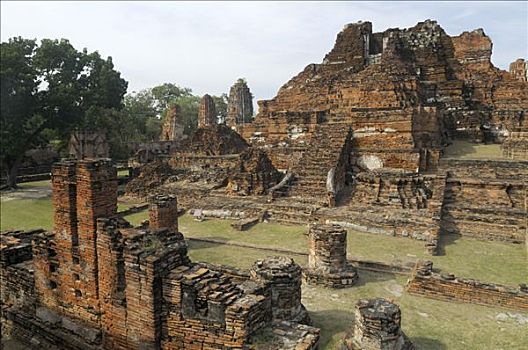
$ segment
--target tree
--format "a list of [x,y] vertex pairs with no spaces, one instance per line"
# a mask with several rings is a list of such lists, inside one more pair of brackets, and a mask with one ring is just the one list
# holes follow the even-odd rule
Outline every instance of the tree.
[[1,161],[7,176],[7,185],[15,188],[17,171],[22,159],[21,155],[25,153],[29,145],[35,145],[40,141],[38,135],[43,129],[44,120],[34,113],[37,109],[38,72],[33,65],[33,58],[36,47],[36,40],[27,40],[19,37],[8,40],[9,42],[0,44],[0,91],[1,101],[0,105],[1,131]]
[[15,187],[18,167],[25,152],[41,143],[50,141],[43,138],[47,135],[54,135],[65,143],[72,131],[77,128],[94,129],[107,125],[109,121],[104,117],[113,118],[115,114],[102,112],[114,109],[118,111],[123,107],[122,101],[127,88],[127,83],[114,68],[111,57],[104,59],[96,52],[88,53],[86,49],[79,53],[66,39],[56,40],[43,39],[39,47],[34,40],[27,40],[20,38],[14,38],[1,44],[1,71],[2,107],[1,111],[2,129],[2,163],[6,165],[9,187]]
[[154,87],[143,90],[137,93],[128,94],[124,100],[124,109],[131,119],[142,125],[142,134],[138,136],[138,140],[145,141],[153,141],[158,139],[161,132],[162,124],[171,105],[178,104],[182,112],[182,119],[184,126],[184,133],[189,135],[197,128],[198,111],[199,107],[200,97],[193,95],[191,88],[183,88],[171,83],[165,83]]
[[227,106],[228,96],[225,92],[219,96],[212,96],[212,97],[214,101],[217,114],[217,118],[219,123],[221,124],[225,123],[227,116]]

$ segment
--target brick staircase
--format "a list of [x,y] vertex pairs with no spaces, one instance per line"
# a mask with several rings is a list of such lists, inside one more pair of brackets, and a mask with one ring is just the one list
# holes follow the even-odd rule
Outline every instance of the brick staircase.
[[327,205],[327,191],[326,187],[327,175],[330,169],[338,164],[343,149],[350,134],[348,128],[341,125],[337,125],[333,124],[318,124],[309,145],[298,164],[293,169],[295,176],[294,180],[291,182],[288,193],[290,197],[301,197],[309,202],[323,206]]

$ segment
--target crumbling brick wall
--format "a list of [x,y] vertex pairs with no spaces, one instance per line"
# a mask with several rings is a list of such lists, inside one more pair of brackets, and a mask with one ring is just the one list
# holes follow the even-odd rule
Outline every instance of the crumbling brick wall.
[[526,238],[526,187],[525,182],[528,177],[528,162],[501,161],[451,160],[444,160],[441,165],[441,170],[447,174],[441,219],[441,224],[443,232],[463,235],[485,240],[497,240],[507,242],[524,243]]
[[54,233],[45,235],[34,242],[34,259],[36,288],[40,296],[42,304],[60,312],[82,320],[93,326],[98,326],[100,319],[98,289],[98,269],[96,249],[96,219],[102,217],[111,217],[117,214],[117,171],[108,160],[84,160],[79,162],[65,161],[54,166],[52,176],[54,215]]
[[416,265],[411,278],[408,283],[406,288],[409,293],[439,300],[465,302],[486,305],[505,307],[517,310],[528,310],[528,289],[526,285],[522,285],[517,289],[502,285],[482,282],[467,278],[458,278],[453,275],[444,275],[433,270],[432,262],[428,261],[419,261]]

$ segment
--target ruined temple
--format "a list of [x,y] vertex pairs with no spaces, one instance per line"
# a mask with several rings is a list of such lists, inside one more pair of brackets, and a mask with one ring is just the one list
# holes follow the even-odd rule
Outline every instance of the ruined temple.
[[[407,237],[424,241],[427,253],[436,254],[440,233],[461,234],[481,239],[523,243],[526,226],[526,181],[528,174],[528,83],[521,78],[524,61],[517,60],[509,73],[491,64],[492,42],[482,28],[450,37],[436,21],[428,20],[406,29],[393,28],[379,33],[373,32],[371,22],[348,23],[337,36],[334,47],[318,64],[311,64],[281,87],[273,100],[258,101],[259,110],[254,120],[238,123],[237,118],[244,95],[250,109],[250,91],[242,80],[231,89],[229,126],[207,126],[200,128],[187,140],[159,158],[172,168],[170,176],[159,174],[163,182],[155,189],[154,181],[142,187],[139,179],[127,192],[132,195],[144,196],[141,187],[174,194],[188,207],[222,212],[221,217],[252,218],[263,216],[272,221],[294,224],[313,222],[336,224],[364,232]],[[453,159],[445,156],[446,148],[455,140],[466,140],[473,143],[500,143],[502,159]]]
[[253,118],[253,97],[247,84],[244,79],[238,79],[237,81],[230,89],[228,100],[226,124],[230,127],[251,122]]
[[317,349],[319,330],[304,324],[309,323],[306,310],[301,303],[301,268],[291,259],[273,259],[257,263],[252,274],[192,262],[187,255],[187,245],[182,234],[178,232],[176,198],[169,196],[154,196],[150,202],[150,225],[135,228],[117,216],[117,170],[106,160],[63,161],[53,166],[53,188],[54,227],[50,233],[41,230],[25,233],[3,233],[1,237],[1,277],[6,283],[2,287],[2,330],[24,343],[48,349],[201,349],[253,348],[251,338],[262,331],[274,332],[279,335],[270,349]]
[[521,81],[527,82],[528,80],[528,62],[527,62],[523,59],[517,59],[517,60],[511,63],[509,67],[509,72],[512,76]]
[[181,140],[185,138],[184,131],[184,127],[182,119],[182,113],[180,105],[172,105],[167,112],[165,119],[163,123],[162,130],[160,137],[160,141],[177,141]]
[[198,127],[204,127],[218,124],[217,123],[217,115],[214,100],[209,94],[205,94],[202,98],[200,102],[199,110],[198,115]]

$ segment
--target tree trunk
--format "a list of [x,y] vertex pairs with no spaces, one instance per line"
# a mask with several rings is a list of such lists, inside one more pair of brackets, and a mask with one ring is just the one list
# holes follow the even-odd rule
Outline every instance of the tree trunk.
[[18,158],[13,161],[9,162],[7,162],[7,183],[8,188],[17,188],[17,180],[18,172],[21,162],[21,158]]

